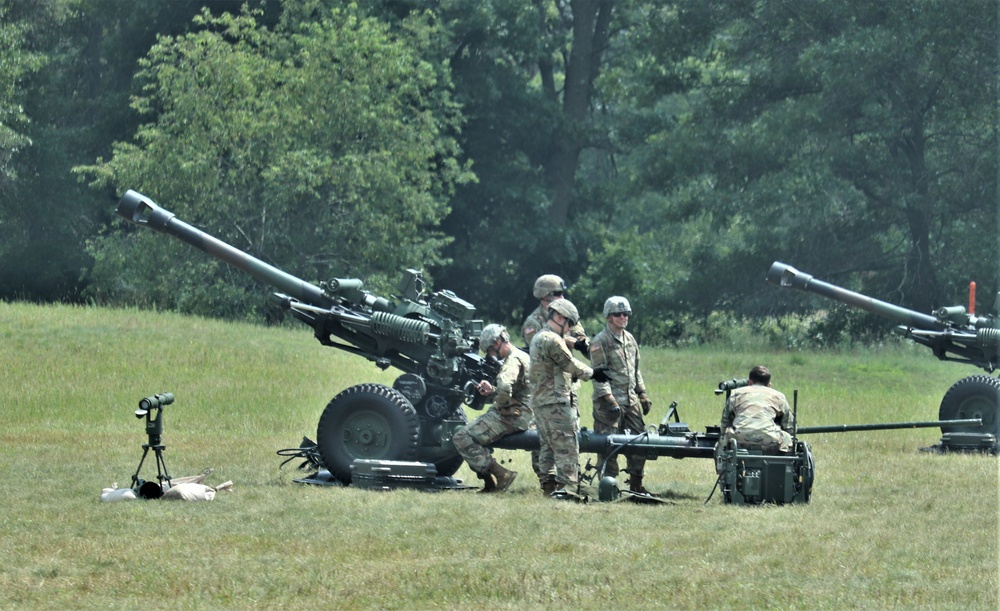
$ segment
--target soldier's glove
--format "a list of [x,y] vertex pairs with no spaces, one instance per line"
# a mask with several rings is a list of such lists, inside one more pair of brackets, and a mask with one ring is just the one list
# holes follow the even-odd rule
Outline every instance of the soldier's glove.
[[643,415],[648,415],[651,409],[652,403],[648,396],[645,392],[642,392],[638,395]]
[[601,383],[605,383],[611,381],[611,377],[609,373],[608,374],[609,368],[607,365],[601,365],[593,368],[593,373],[591,377],[592,380]]
[[589,343],[586,337],[581,337],[576,340],[574,346],[575,349],[580,352],[584,355],[589,357]]
[[621,414],[621,409],[620,407],[611,395],[604,395],[598,398],[604,413],[613,420],[617,420]]

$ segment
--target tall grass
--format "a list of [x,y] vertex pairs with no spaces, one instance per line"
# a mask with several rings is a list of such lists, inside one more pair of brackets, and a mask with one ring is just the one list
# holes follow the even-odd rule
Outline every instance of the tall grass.
[[[928,454],[917,450],[939,440],[937,429],[812,435],[818,474],[811,505],[745,508],[722,505],[718,494],[706,505],[715,478],[711,460],[658,458],[647,465],[647,485],[670,502],[660,505],[559,503],[540,497],[525,454],[508,450],[497,454],[521,473],[508,494],[496,496],[465,491],[376,493],[358,489],[310,487],[291,482],[301,474],[290,466],[280,470],[277,449],[297,446],[303,434],[313,437],[320,413],[333,394],[354,383],[391,382],[394,376],[358,358],[321,347],[306,329],[264,328],[160,313],[0,303],[0,470],[5,498],[0,523],[0,608],[246,608],[844,608],[998,608],[998,469],[996,457]],[[976,371],[941,361],[908,345],[844,352],[774,352],[745,343],[733,350],[726,346],[644,351],[644,373],[655,403],[651,421],[660,421],[672,399],[694,430],[717,422],[723,406],[711,391],[720,380],[744,375],[753,364],[766,363],[789,398],[797,388],[802,425],[936,419],[940,398],[953,382]],[[175,393],[177,402],[165,408],[164,458],[174,478],[214,468],[209,484],[233,479],[236,488],[208,503],[138,502],[106,504],[97,501],[101,487],[129,484],[147,440],[142,422],[132,415],[139,398],[163,390]],[[456,475],[477,482],[465,467]],[[156,474],[148,459],[142,475]]]

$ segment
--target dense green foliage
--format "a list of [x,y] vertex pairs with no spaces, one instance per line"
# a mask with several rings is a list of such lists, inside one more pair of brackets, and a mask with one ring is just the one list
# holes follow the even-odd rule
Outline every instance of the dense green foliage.
[[24,25],[11,21],[10,7],[0,4],[0,58],[0,109],[0,189],[7,191],[18,176],[11,164],[12,159],[22,147],[31,143],[26,133],[26,129],[29,119],[24,110],[22,82],[32,72],[38,69],[43,58],[27,50]]
[[[752,314],[774,307],[771,294],[756,296],[752,286],[773,259],[783,259],[837,280],[852,272],[872,272],[864,287],[923,312],[956,299],[970,278],[992,283],[998,268],[996,222],[997,115],[995,2],[854,3],[777,1],[712,13],[700,2],[683,3],[693,15],[664,6],[655,14],[658,25],[643,32],[646,66],[653,66],[676,47],[676,33],[687,18],[712,23],[711,36],[694,62],[652,77],[640,71],[619,74],[621,104],[669,110],[645,117],[646,127],[625,139],[626,167],[641,205],[633,209],[668,246],[655,253],[678,283],[673,300],[684,297],[702,312],[724,307]],[[713,292],[706,287],[705,268],[715,272],[710,281],[726,284]]]
[[[215,228],[213,234],[262,259],[295,266],[298,274],[308,278],[361,277],[384,287],[379,277],[395,278],[399,264],[407,259],[434,263],[445,238],[432,229],[447,211],[447,197],[454,183],[465,179],[448,134],[456,128],[456,113],[439,70],[420,58],[419,40],[436,36],[432,25],[408,38],[393,36],[385,25],[352,11],[336,9],[311,21],[284,20],[273,30],[261,26],[253,14],[212,16],[206,12],[194,20],[198,30],[182,37],[161,39],[143,62],[139,78],[148,83],[132,105],[143,115],[156,118],[140,127],[134,143],[118,143],[109,162],[81,170],[98,176],[98,185],[142,185],[145,194],[169,204],[171,210],[193,224]],[[163,238],[143,232],[100,240],[93,248],[97,260],[93,271],[95,294],[104,300],[153,303],[206,314],[245,310],[216,278],[236,275],[202,254],[178,245],[153,246]]]
[[[423,268],[435,282],[476,304],[484,318],[514,323],[531,307],[530,285],[541,272],[562,274],[582,311],[596,312],[609,294],[626,294],[638,313],[633,325],[646,344],[703,337],[709,319],[758,318],[831,305],[767,287],[761,280],[771,260],[782,260],[825,279],[922,311],[963,302],[966,282],[979,282],[980,311],[990,308],[1000,277],[998,212],[997,6],[988,0],[920,0],[904,3],[771,1],[447,0],[370,1],[312,0],[220,1],[0,0],[0,297],[141,304],[228,317],[259,317],[264,291],[248,279],[167,238],[128,228],[112,218],[116,199],[129,187],[144,193],[192,224],[310,281],[355,276],[385,294],[404,267]],[[834,336],[888,326],[839,313],[822,322]]]
[[20,77],[9,81],[6,73],[0,82],[16,84],[11,98],[7,89],[0,89],[0,108],[17,103],[26,120],[8,124],[8,118],[0,116],[0,125],[13,126],[31,145],[19,147],[9,164],[17,179],[3,184],[0,194],[0,250],[4,263],[0,268],[0,284],[3,296],[39,300],[80,300],[88,281],[82,276],[93,262],[85,250],[85,242],[97,235],[114,213],[115,189],[95,190],[78,181],[71,170],[77,164],[92,163],[99,156],[107,153],[114,141],[129,138],[137,127],[137,118],[128,107],[136,61],[148,52],[158,34],[168,34],[189,26],[193,7],[186,3],[166,3],[155,0],[137,0],[125,4],[116,0],[0,0],[3,29],[20,33],[19,53],[1,53],[0,66],[24,66]]

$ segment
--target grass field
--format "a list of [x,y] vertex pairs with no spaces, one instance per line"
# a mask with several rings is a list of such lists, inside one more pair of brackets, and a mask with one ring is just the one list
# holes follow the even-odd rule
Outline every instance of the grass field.
[[[0,303],[0,469],[4,498],[0,527],[0,608],[469,608],[876,608],[997,609],[1000,535],[997,458],[977,455],[935,455],[918,451],[941,437],[938,429],[810,435],[818,473],[810,506],[725,507],[718,493],[705,505],[716,476],[710,460],[662,458],[647,464],[647,486],[672,502],[652,507],[625,503],[577,505],[541,498],[524,452],[498,452],[521,473],[508,494],[390,492],[302,486],[291,481],[302,474],[274,453],[314,434],[319,415],[334,393],[359,382],[391,383],[394,376],[361,359],[319,346],[308,329],[265,328],[150,312]],[[776,387],[790,395],[798,388],[801,425],[935,420],[940,399],[955,380],[978,372],[968,366],[939,362],[917,346],[903,345],[850,353],[777,352],[725,347],[644,351],[644,374],[655,404],[650,422],[658,422],[673,399],[693,430],[717,423],[723,405],[711,390],[722,379],[741,377],[756,363],[770,366]],[[235,489],[208,503],[145,502],[99,503],[99,490],[112,484],[128,485],[148,437],[133,412],[140,397],[173,391],[177,402],[165,408],[164,456],[171,475],[179,477],[214,468],[209,485],[232,479]],[[478,483],[464,466],[456,476]],[[156,475],[148,460],[143,475]],[[592,424],[586,408],[582,425]]]

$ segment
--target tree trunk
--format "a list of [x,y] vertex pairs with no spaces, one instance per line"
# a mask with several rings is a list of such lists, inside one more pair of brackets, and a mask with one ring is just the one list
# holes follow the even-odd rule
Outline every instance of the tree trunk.
[[944,304],[938,303],[938,286],[931,256],[930,203],[929,198],[928,171],[926,163],[925,136],[923,132],[923,122],[921,118],[916,118],[901,146],[912,180],[912,196],[905,204],[905,216],[907,220],[911,243],[906,259],[906,267],[907,275],[912,277],[912,309],[923,312],[929,312],[934,308]]
[[549,212],[549,222],[558,227],[566,226],[574,197],[575,175],[581,151],[588,145],[593,84],[600,70],[603,53],[607,45],[613,0],[571,0],[573,34],[571,47],[565,68],[565,82],[562,100],[564,125],[552,147],[552,153],[544,168],[553,196]]

